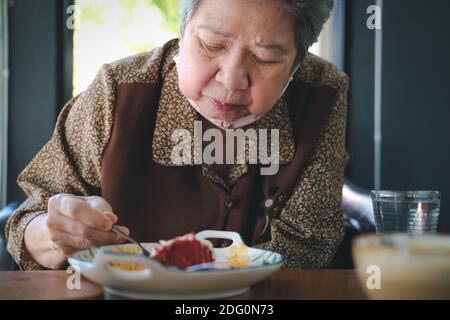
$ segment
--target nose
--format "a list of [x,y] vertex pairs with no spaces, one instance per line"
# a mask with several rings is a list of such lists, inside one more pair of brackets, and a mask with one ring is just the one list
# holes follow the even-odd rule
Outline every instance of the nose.
[[249,74],[245,66],[244,60],[237,54],[230,54],[227,58],[222,60],[219,71],[217,73],[215,79],[223,85],[226,89],[231,91],[246,90],[250,85],[250,79]]

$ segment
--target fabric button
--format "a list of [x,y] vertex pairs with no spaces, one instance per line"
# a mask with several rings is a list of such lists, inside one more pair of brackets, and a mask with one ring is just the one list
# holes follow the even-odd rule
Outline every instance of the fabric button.
[[269,198],[269,199],[266,200],[264,204],[265,207],[268,208],[272,207],[274,203],[274,200]]
[[229,196],[225,199],[224,204],[227,209],[231,209],[237,205],[238,201],[238,200],[235,196],[231,195],[232,196]]

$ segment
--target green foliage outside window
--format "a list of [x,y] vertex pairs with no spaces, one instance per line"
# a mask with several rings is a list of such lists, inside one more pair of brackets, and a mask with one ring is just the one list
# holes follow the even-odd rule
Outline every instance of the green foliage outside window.
[[179,37],[179,13],[178,8],[179,0],[75,0],[75,4],[78,11],[75,21],[74,40],[74,96],[84,90],[104,63],[108,63],[128,56],[147,51],[162,45],[167,41],[173,38]]
[[164,16],[167,27],[175,32],[179,33],[179,13],[178,9],[179,1],[177,0],[151,0],[150,2],[152,3],[160,9]]

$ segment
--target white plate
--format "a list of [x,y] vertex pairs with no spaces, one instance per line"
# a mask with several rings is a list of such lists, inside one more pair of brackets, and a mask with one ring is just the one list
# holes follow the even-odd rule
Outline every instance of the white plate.
[[[127,250],[137,250],[137,246],[132,244],[115,245],[78,251],[69,257],[69,264],[79,267],[82,274],[89,279],[103,286],[106,292],[115,295],[138,299],[210,299],[223,298],[241,294],[249,290],[250,286],[264,279],[283,265],[283,257],[278,253],[249,247],[247,249],[238,233],[225,231],[206,230],[196,234],[197,239],[210,239],[215,238],[232,240],[232,244],[225,248],[214,248],[215,259],[218,269],[189,272],[167,268],[155,260],[144,257],[140,252],[134,253],[122,253]],[[111,263],[134,264],[139,266],[139,270],[128,271],[112,266]],[[142,245],[148,250],[157,245],[156,243],[147,243]],[[230,267],[230,263],[234,263],[234,267]]]

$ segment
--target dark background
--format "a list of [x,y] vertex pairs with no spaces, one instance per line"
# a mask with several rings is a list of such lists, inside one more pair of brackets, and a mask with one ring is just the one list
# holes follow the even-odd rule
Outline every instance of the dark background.
[[[450,233],[450,43],[450,2],[445,0],[385,0],[383,11],[383,40],[382,123],[382,189],[399,190],[437,190],[442,192],[442,200],[439,231]],[[351,159],[347,168],[347,176],[355,183],[370,190],[374,185],[373,103],[374,71],[374,31],[366,29],[366,8],[376,1],[355,0],[346,2],[346,71],[350,77],[351,87],[349,94],[348,147]]]
[[9,93],[8,179],[7,197],[9,202],[17,201],[22,202],[26,196],[17,185],[16,178],[34,156],[51,137],[57,117],[65,102],[71,98],[72,92],[72,51],[73,47],[71,31],[65,27],[66,9],[74,1],[60,0],[15,0],[10,3],[8,14],[9,32],[9,62],[10,66]]
[[[439,231],[450,233],[450,149],[450,2],[446,0],[384,0],[383,25],[382,176],[382,189],[406,190],[429,189],[442,191],[442,204]],[[20,172],[51,136],[58,113],[71,94],[72,60],[71,32],[65,28],[65,9],[71,2],[67,0],[14,0],[9,10],[10,50],[10,75],[8,201],[23,201],[25,196],[14,180]],[[366,29],[366,8],[376,2],[363,0],[346,0],[346,45],[345,70],[351,78],[349,97],[348,148],[351,158],[347,170],[347,178],[365,189],[374,189],[373,115],[374,31]]]

